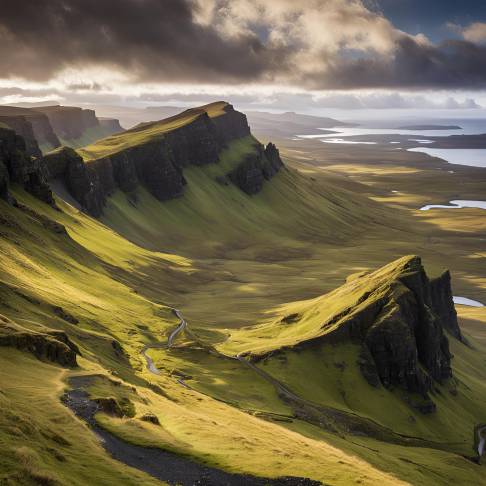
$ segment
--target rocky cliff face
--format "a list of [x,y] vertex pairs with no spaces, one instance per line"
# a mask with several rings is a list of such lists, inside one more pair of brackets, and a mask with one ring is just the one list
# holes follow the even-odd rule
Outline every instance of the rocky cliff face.
[[0,121],[16,131],[17,134],[23,137],[26,143],[28,153],[33,156],[37,157],[41,154],[39,146],[44,146],[50,149],[55,148],[60,146],[60,142],[51,125],[47,116],[42,113],[32,109],[16,107],[0,106]]
[[341,287],[323,297],[316,308],[312,307],[305,311],[314,315],[330,305],[337,310],[330,316],[324,309],[325,321],[317,330],[316,336],[296,344],[295,348],[310,347],[326,342],[337,344],[350,341],[362,345],[358,363],[363,375],[370,384],[377,387],[393,388],[397,387],[422,396],[425,400],[420,407],[423,412],[431,412],[436,408],[428,394],[432,389],[434,383],[443,383],[452,376],[451,355],[446,330],[456,338],[462,339],[452,299],[449,272],[433,280],[428,278],[418,256],[408,256],[400,259],[374,272],[351,278]]
[[452,336],[461,341],[465,342],[458,324],[457,317],[457,313],[454,306],[451,283],[451,276],[449,271],[445,271],[442,275],[430,281],[430,286],[432,305],[435,312],[438,316],[443,326]]
[[[118,188],[128,193],[134,191],[138,184],[144,184],[154,197],[162,201],[181,196],[186,182],[183,173],[184,168],[192,165],[199,166],[218,162],[220,152],[230,141],[249,135],[250,131],[244,115],[235,111],[231,105],[225,105],[224,114],[211,119],[205,111],[191,113],[190,121],[164,133],[160,136],[137,144],[121,144],[122,149],[83,164],[81,157],[71,150],[62,149],[46,155],[45,159],[51,178],[62,178],[72,196],[93,216],[99,216],[107,196],[111,194]],[[272,143],[265,147],[261,146],[254,156],[243,162],[229,178],[243,190],[249,194],[254,194],[260,190],[265,179],[270,179],[283,165],[277,149]],[[159,122],[143,124],[121,135],[128,139],[140,137],[142,132],[156,129]]]
[[279,152],[274,144],[269,143],[266,148],[262,147],[254,154],[247,158],[236,167],[233,171],[228,174],[229,179],[243,191],[248,194],[255,194],[261,191],[265,180],[269,180],[280,170],[283,165]]
[[56,105],[57,106],[37,107],[36,111],[44,114],[49,120],[51,125],[58,137],[67,140],[77,139],[83,136],[86,130],[90,128],[97,127],[99,123],[96,117],[94,110],[84,109],[77,107],[68,107]]
[[31,123],[21,116],[0,116],[0,122],[6,127],[14,130],[16,134],[20,136],[24,139],[25,147],[26,152],[31,156],[36,157],[41,157],[41,151],[37,143],[33,130]]
[[8,190],[10,183],[16,183],[22,186],[26,190],[41,200],[49,204],[54,205],[54,200],[50,189],[47,180],[48,175],[44,161],[40,158],[31,157],[28,152],[23,138],[10,129],[0,128],[0,194],[5,201],[13,202]]
[[82,158],[72,149],[67,147],[61,147],[61,148],[46,155],[44,159],[49,175],[50,179],[61,179],[65,184],[72,197],[89,213],[96,217],[101,215],[107,193],[101,184],[98,171],[83,162]]
[[[448,339],[444,330],[450,327],[459,329],[455,315],[450,312],[453,305],[449,279],[440,276],[438,282],[428,279],[419,257],[407,257],[396,262],[396,266],[390,270],[389,279],[378,281],[375,288],[371,288],[363,295],[364,303],[369,299],[369,305],[365,305],[346,322],[341,326],[340,334],[362,342],[361,368],[366,379],[373,385],[381,384],[386,387],[397,386],[426,396],[434,381],[440,384],[452,376],[451,357]],[[375,294],[383,294],[378,298],[369,298]],[[366,275],[357,280],[364,279],[370,278]]]
[[109,132],[114,133],[120,132],[124,130],[120,123],[118,119],[110,118],[98,117],[98,119],[100,126],[108,130]]

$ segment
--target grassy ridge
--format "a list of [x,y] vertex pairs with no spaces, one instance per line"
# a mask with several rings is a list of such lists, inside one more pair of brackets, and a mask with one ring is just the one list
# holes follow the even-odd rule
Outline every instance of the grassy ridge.
[[204,113],[213,118],[224,114],[224,109],[228,104],[224,102],[217,102],[197,108],[187,110],[179,114],[161,121],[142,123],[124,132],[110,136],[78,150],[78,153],[82,156],[85,161],[88,161],[100,158],[140,145],[160,139],[164,134],[180,127],[188,124]]

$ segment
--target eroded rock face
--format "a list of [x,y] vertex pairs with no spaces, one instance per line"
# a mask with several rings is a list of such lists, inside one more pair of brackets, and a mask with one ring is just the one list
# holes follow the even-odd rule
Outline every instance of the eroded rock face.
[[[234,110],[231,105],[225,105],[223,115],[212,118],[205,112],[197,113],[193,120],[166,133],[158,139],[139,144],[86,163],[72,149],[62,148],[46,155],[45,159],[51,178],[62,178],[69,192],[87,212],[96,217],[100,216],[107,197],[118,188],[125,192],[130,193],[135,190],[138,184],[144,184],[154,197],[162,201],[182,196],[186,182],[182,170],[189,165],[201,166],[218,162],[220,152],[230,141],[250,135],[250,131],[245,115]],[[262,146],[257,152],[242,163],[228,178],[249,195],[261,190],[264,180],[270,179],[283,165],[277,149],[273,144],[268,144],[266,148]],[[139,125],[135,130],[149,129],[153,123]]]
[[35,158],[29,155],[23,138],[10,129],[0,128],[0,194],[3,199],[7,200],[11,199],[8,192],[9,183],[16,183],[39,199],[51,205],[55,205],[53,196],[47,181],[48,175],[45,164],[42,158]]
[[105,200],[107,194],[100,183],[99,173],[83,161],[76,151],[68,147],[63,147],[46,155],[44,159],[49,175],[50,179],[62,179],[73,198],[88,212],[96,217],[101,215]]
[[451,282],[451,276],[449,271],[445,271],[442,275],[430,281],[430,286],[432,305],[435,312],[438,315],[443,326],[448,332],[461,341],[465,341],[460,330],[458,323],[456,310],[454,306]]
[[17,107],[0,106],[0,121],[12,129],[19,135],[23,137],[25,141],[28,154],[35,157],[40,157],[41,153],[38,145],[52,149],[60,146],[60,142],[51,125],[46,115],[34,109]]
[[369,305],[364,305],[362,309],[341,326],[341,334],[347,334],[352,339],[362,341],[363,351],[360,358],[360,366],[363,374],[370,384],[375,386],[379,383],[386,387],[398,386],[412,392],[420,393],[425,397],[430,390],[433,382],[442,383],[452,376],[451,355],[445,329],[451,326],[459,330],[457,320],[449,308],[453,306],[449,280],[441,278],[442,287],[429,280],[418,257],[410,257],[389,282],[381,282],[375,289],[370,289],[370,296],[375,292],[383,294],[380,298],[371,300]]
[[391,263],[371,273],[355,275],[342,286],[324,297],[343,303],[333,315],[328,316],[321,326],[324,333],[293,346],[305,348],[326,343],[335,344],[353,342],[361,345],[358,364],[365,379],[374,387],[384,386],[389,389],[398,387],[410,393],[419,395],[425,400],[415,406],[425,413],[433,411],[435,407],[428,394],[433,388],[434,383],[442,384],[452,377],[451,356],[447,331],[458,339],[462,338],[453,304],[450,283],[450,274],[446,272],[436,279],[429,279],[418,256],[408,256]]
[[46,328],[45,332],[35,332],[22,327],[4,316],[0,316],[0,346],[7,346],[14,347],[20,350],[30,352],[39,359],[54,362],[67,367],[73,367],[77,366],[76,357],[80,350],[76,346],[63,331],[52,330]]
[[87,129],[97,127],[99,123],[94,111],[89,109],[84,109],[77,107],[55,106],[48,106],[44,107],[37,107],[35,110],[43,114],[48,118],[51,125],[57,136],[65,140],[72,140],[82,137]]
[[283,163],[280,157],[279,152],[274,144],[270,143],[265,148],[261,147],[259,151],[248,157],[236,167],[233,171],[228,174],[228,178],[243,191],[249,195],[257,193],[261,191],[265,180],[269,180],[283,167]]

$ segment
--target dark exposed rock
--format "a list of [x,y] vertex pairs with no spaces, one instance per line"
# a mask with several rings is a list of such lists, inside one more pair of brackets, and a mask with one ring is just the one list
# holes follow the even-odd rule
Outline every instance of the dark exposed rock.
[[42,156],[38,145],[52,149],[60,146],[60,142],[51,125],[47,116],[36,109],[5,106],[0,106],[0,122],[2,122],[11,128],[25,140],[28,154],[35,157]]
[[68,147],[63,147],[47,154],[44,159],[50,178],[55,179],[62,179],[71,195],[81,206],[85,210],[96,217],[101,215],[107,194],[103,188],[99,177],[103,172],[102,170],[98,172],[92,167],[84,162],[77,152]]
[[450,276],[447,272],[437,279],[429,280],[418,256],[409,256],[398,260],[372,273],[355,277],[333,293],[347,303],[347,295],[352,295],[349,305],[343,305],[343,309],[331,317],[320,327],[331,331],[295,345],[293,349],[308,347],[325,342],[334,344],[351,341],[362,344],[358,364],[365,379],[374,387],[382,385],[387,388],[399,387],[413,394],[419,394],[424,399],[418,404],[411,404],[425,413],[432,412],[435,406],[428,395],[436,383],[442,384],[452,376],[451,355],[445,329],[453,329],[460,337],[460,332],[452,306],[452,296],[450,286]]
[[151,423],[156,425],[160,425],[160,422],[157,416],[152,413],[146,413],[140,417],[140,420]]
[[0,123],[13,130],[18,135],[24,139],[25,146],[25,150],[28,156],[35,157],[41,157],[41,151],[36,140],[31,123],[23,116],[0,116]]
[[246,115],[235,110],[231,104],[227,104],[223,109],[226,114],[212,118],[214,125],[220,141],[224,144],[236,139],[243,138],[251,134],[250,129],[248,124]]
[[291,324],[299,320],[301,316],[301,315],[297,313],[292,313],[294,314],[290,314],[281,319],[281,322],[287,324]]
[[256,153],[249,156],[232,171],[228,175],[229,179],[242,190],[249,195],[255,194],[261,191],[265,180],[270,180],[281,168],[283,164],[278,151],[274,144],[269,143],[264,150],[262,146]]
[[0,316],[0,346],[7,346],[14,347],[21,350],[30,352],[39,359],[55,362],[63,366],[72,367],[77,366],[76,355],[79,354],[79,350],[63,331],[51,330],[48,329],[44,332],[38,332],[29,330],[17,324],[3,316]]
[[98,398],[94,400],[98,405],[100,410],[109,415],[121,418],[125,415],[124,414],[117,400],[113,397],[101,397],[103,398]]
[[[225,105],[223,109],[224,113],[211,118],[204,109],[194,109],[184,112],[192,117],[191,121],[166,132],[157,139],[134,145],[86,163],[73,151],[63,148],[47,154],[45,158],[51,178],[63,178],[69,192],[81,205],[88,212],[94,216],[100,216],[107,196],[111,194],[118,188],[132,195],[138,184],[143,183],[155,198],[163,201],[181,196],[186,182],[183,173],[183,168],[192,165],[199,166],[218,162],[220,152],[230,141],[250,135],[250,131],[245,115],[234,110],[231,105]],[[233,180],[243,191],[253,194],[260,190],[265,179],[270,179],[282,166],[278,151],[273,144],[269,144],[266,149],[260,147],[254,156],[243,162],[227,180]],[[156,126],[159,122],[143,123],[128,132],[128,137]]]
[[62,307],[58,306],[53,306],[53,312],[59,317],[65,321],[72,324],[78,324],[79,320],[64,310]]
[[445,271],[443,274],[436,278],[430,280],[430,288],[433,310],[438,316],[444,328],[457,339],[464,342],[465,341],[462,335],[458,324],[457,315],[454,305],[451,284],[451,277],[449,271]]
[[[47,172],[46,167],[42,158],[31,157],[27,152],[25,142],[23,138],[10,129],[0,128],[0,174],[0,186],[3,188],[0,193],[2,194],[4,199],[9,200],[8,188],[9,182],[18,184],[39,199],[55,207],[53,195],[47,182]],[[5,168],[8,174],[8,180],[6,180],[5,173]]]
[[[431,295],[431,284],[417,256],[408,260],[402,271],[390,285],[390,289],[383,298],[382,306],[368,329],[364,329],[364,345],[370,352],[376,367],[376,372],[385,387],[398,386],[425,396],[430,389],[433,381],[441,383],[452,376],[451,357],[448,340],[443,331],[443,324],[438,313],[434,312]],[[366,366],[361,368],[370,383],[376,385],[376,380],[371,370],[369,359]]]
[[117,355],[118,356],[122,357],[126,356],[126,354],[122,346],[119,341],[115,340],[111,340],[111,345],[113,349]]
[[209,117],[207,113],[202,113],[189,123],[167,133],[165,137],[172,153],[174,162],[179,167],[185,167],[189,165],[205,165],[217,162],[219,157],[219,152],[223,148],[224,144],[220,137],[220,133],[216,128],[213,119]]

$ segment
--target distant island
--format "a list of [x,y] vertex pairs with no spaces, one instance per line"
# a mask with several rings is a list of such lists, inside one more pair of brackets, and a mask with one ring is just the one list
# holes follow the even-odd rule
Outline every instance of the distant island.
[[406,125],[408,126],[404,126],[398,127],[398,129],[407,130],[462,130],[462,127],[455,125]]

